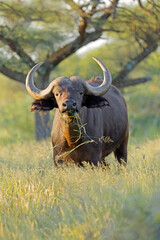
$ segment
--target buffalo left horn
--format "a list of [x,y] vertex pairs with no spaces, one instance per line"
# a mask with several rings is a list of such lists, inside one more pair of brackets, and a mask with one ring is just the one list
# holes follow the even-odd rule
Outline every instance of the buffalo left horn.
[[53,95],[52,90],[55,84],[53,80],[46,89],[42,90],[38,89],[34,84],[34,75],[36,71],[44,62],[40,62],[31,69],[26,78],[26,88],[29,94],[35,99],[40,100],[38,99],[43,99],[51,97],[53,97]]

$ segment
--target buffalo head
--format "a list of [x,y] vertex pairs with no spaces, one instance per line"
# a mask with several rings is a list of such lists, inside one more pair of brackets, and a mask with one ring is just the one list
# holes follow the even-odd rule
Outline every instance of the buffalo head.
[[46,111],[50,110],[54,108],[58,108],[63,117],[67,115],[72,116],[76,112],[80,111],[81,107],[86,106],[90,108],[97,107],[102,107],[108,105],[108,101],[102,97],[109,89],[111,85],[112,80],[111,75],[108,69],[99,59],[93,58],[100,66],[103,71],[104,78],[101,84],[97,87],[92,86],[83,79],[77,76],[65,77],[60,77],[52,81],[47,88],[43,90],[39,90],[34,84],[33,78],[35,71],[44,63],[42,62],[33,67],[32,69],[28,74],[26,80],[26,87],[29,93],[36,101],[33,103],[31,111],[37,110],[42,111]]

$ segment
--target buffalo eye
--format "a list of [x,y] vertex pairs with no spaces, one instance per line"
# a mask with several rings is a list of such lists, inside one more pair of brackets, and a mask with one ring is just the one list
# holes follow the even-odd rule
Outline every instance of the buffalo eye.
[[56,98],[57,97],[62,95],[62,93],[55,93]]
[[83,95],[83,92],[81,90],[80,95]]

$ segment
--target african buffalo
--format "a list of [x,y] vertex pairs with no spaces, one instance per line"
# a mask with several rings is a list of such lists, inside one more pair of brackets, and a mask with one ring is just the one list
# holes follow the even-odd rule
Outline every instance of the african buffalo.
[[104,79],[97,77],[87,81],[78,76],[64,77],[60,77],[52,81],[46,89],[40,90],[35,87],[33,80],[34,74],[39,67],[44,63],[42,62],[34,66],[28,74],[26,80],[26,87],[28,92],[35,100],[32,104],[31,111],[48,111],[54,108],[56,108],[52,131],[52,140],[54,151],[54,161],[56,166],[60,164],[73,162],[79,166],[83,166],[83,162],[88,162],[96,166],[98,163],[105,164],[105,157],[113,152],[119,164],[127,164],[128,126],[127,107],[124,99],[117,88],[112,85],[112,78],[108,69],[100,60],[93,58],[99,65],[103,71]]

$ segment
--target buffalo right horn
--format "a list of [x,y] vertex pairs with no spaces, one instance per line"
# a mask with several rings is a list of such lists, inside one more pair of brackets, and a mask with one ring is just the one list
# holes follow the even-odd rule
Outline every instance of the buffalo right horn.
[[94,87],[89,84],[85,81],[83,81],[83,84],[85,88],[85,94],[88,95],[102,96],[103,95],[108,91],[111,86],[112,82],[112,78],[109,70],[105,65],[105,64],[98,59],[94,57],[92,58],[98,63],[101,68],[103,72],[104,77],[103,81],[101,85],[97,87]]

